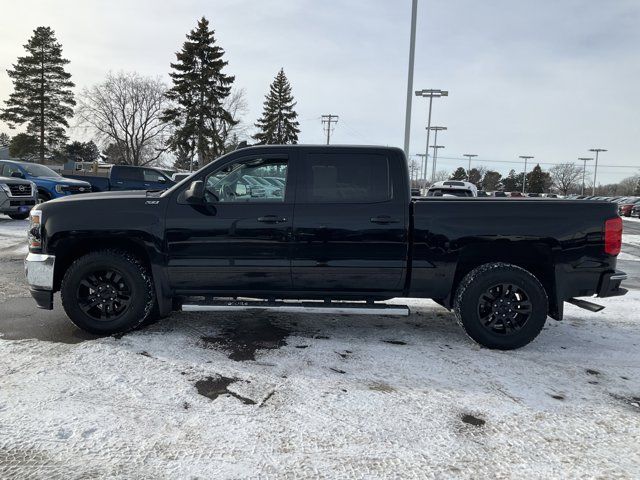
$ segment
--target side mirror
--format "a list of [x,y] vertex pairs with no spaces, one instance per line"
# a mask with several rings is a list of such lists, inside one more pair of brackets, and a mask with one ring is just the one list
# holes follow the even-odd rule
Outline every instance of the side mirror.
[[23,179],[25,178],[23,173],[19,171],[15,171],[11,173],[11,177],[17,178],[21,178]]
[[204,194],[204,181],[195,181],[190,184],[189,188],[185,192],[184,197],[185,201],[191,204],[200,204],[204,203],[205,199]]
[[166,178],[162,177],[159,177],[158,181],[161,183],[165,183],[167,181]]

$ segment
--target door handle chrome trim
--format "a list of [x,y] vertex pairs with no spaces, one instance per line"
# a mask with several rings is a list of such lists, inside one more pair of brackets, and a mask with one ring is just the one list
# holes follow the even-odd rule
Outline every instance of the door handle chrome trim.
[[283,217],[279,217],[275,215],[266,215],[268,216],[263,216],[258,218],[257,221],[263,223],[275,224],[279,223],[283,223],[287,221],[287,218]]
[[399,220],[388,216],[379,216],[377,217],[371,217],[370,219],[370,223],[383,224],[399,223]]

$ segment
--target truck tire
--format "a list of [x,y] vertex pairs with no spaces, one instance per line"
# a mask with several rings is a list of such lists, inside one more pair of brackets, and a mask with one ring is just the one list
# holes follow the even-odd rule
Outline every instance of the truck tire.
[[545,324],[548,312],[548,300],[545,290],[536,277],[526,270],[514,265],[503,263],[491,263],[479,266],[466,275],[457,289],[454,301],[454,311],[458,321],[469,337],[481,345],[491,349],[508,350],[515,349],[525,346],[536,338]]
[[24,220],[28,218],[29,217],[29,213],[27,212],[28,213],[9,214],[8,215],[11,219],[16,220]]
[[127,332],[141,325],[149,316],[155,302],[154,286],[151,276],[139,259],[127,252],[115,250],[102,250],[89,253],[79,258],[69,267],[64,276],[61,287],[61,297],[63,308],[72,322],[81,329],[99,335],[104,335]]
[[38,204],[43,203],[47,201],[51,200],[51,196],[47,193],[43,191],[38,191],[36,203]]

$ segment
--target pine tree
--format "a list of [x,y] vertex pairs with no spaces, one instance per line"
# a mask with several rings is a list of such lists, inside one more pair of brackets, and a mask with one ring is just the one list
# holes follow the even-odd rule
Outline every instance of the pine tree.
[[526,177],[526,191],[533,193],[543,193],[548,191],[551,185],[551,179],[549,173],[543,171],[538,163]]
[[31,160],[37,155],[39,146],[36,138],[26,133],[19,133],[12,138],[9,145],[9,155],[15,158]]
[[452,180],[458,180],[463,181],[467,179],[467,174],[466,170],[462,167],[458,167],[453,173],[450,178]]
[[216,44],[213,30],[209,30],[209,21],[203,16],[196,28],[189,33],[181,51],[176,54],[177,61],[171,64],[173,87],[166,93],[167,97],[175,103],[175,107],[164,110],[163,119],[174,124],[174,132],[168,142],[169,147],[183,158],[190,158],[197,154],[201,166],[206,164],[224,152],[225,141],[230,131],[238,122],[224,106],[225,99],[229,96],[235,77],[223,73],[223,69],[229,63],[223,59],[225,51]]
[[63,144],[66,140],[65,128],[68,128],[67,118],[72,116],[75,102],[71,89],[76,85],[70,80],[71,75],[63,68],[70,62],[62,57],[62,46],[57,41],[54,31],[49,27],[37,27],[25,47],[27,55],[19,58],[16,64],[6,72],[13,81],[14,90],[1,113],[0,118],[8,123],[11,128],[27,123],[27,133],[38,140],[38,155],[41,163],[50,151]]
[[299,128],[299,124],[296,120],[297,114],[294,109],[296,103],[293,98],[290,84],[285,74],[283,69],[281,69],[270,86],[270,90],[266,97],[262,116],[255,125],[260,130],[252,137],[260,144],[297,144],[298,140]]

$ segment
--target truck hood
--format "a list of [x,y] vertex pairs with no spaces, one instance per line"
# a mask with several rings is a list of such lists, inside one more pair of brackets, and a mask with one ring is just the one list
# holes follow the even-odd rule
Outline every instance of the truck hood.
[[83,194],[67,196],[48,201],[47,204],[70,203],[86,202],[91,201],[95,202],[100,201],[107,201],[111,199],[127,200],[128,199],[143,199],[148,197],[151,199],[157,199],[158,197],[154,195],[149,195],[145,190],[133,190],[131,191],[109,191],[105,192],[83,193]]
[[27,180],[15,177],[8,177],[0,176],[0,183],[7,184],[19,185],[22,184],[26,185],[30,185],[32,182]]
[[72,185],[83,186],[90,186],[90,182],[70,178],[64,177],[32,177],[36,180],[47,181],[58,184]]

